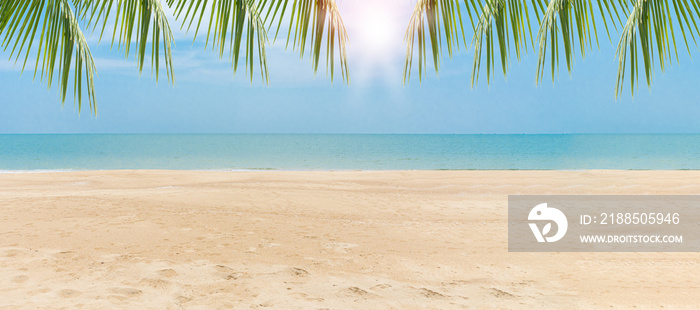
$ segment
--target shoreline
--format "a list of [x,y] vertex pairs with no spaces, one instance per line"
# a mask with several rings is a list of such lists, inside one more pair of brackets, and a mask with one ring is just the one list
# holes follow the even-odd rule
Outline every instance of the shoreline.
[[521,171],[534,172],[576,172],[599,171],[615,171],[622,172],[626,171],[657,172],[667,172],[700,171],[700,169],[586,169],[491,169],[418,169],[414,170],[408,169],[378,170],[348,169],[298,170],[290,169],[292,170],[273,168],[257,168],[253,169],[90,169],[84,170],[62,169],[36,169],[0,170],[0,174],[36,174],[59,173],[101,172],[147,171],[194,172],[292,172],[387,172],[478,172],[482,171],[495,172],[517,172]]
[[352,309],[431,308],[538,308],[667,307],[692,310],[698,303],[700,253],[516,253],[507,251],[507,196],[513,194],[700,194],[700,171],[631,171],[609,170],[564,171],[277,171],[217,172],[165,170],[104,170],[75,172],[0,174],[0,291],[4,292],[0,308],[165,308],[311,308]]

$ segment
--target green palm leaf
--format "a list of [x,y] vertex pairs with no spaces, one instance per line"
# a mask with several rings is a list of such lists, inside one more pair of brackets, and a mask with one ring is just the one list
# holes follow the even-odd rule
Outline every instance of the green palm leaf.
[[666,61],[672,62],[673,54],[678,62],[678,54],[673,20],[675,20],[681,31],[687,52],[691,53],[687,38],[689,32],[695,44],[695,35],[700,35],[697,24],[696,18],[700,18],[700,0],[659,0],[655,1],[643,0],[637,0],[630,14],[621,36],[616,53],[619,61],[618,66],[616,92],[616,98],[623,89],[626,69],[629,64],[630,89],[633,95],[638,81],[640,53],[641,53],[647,85],[651,86],[654,63],[654,58],[658,59],[661,71],[665,70]]
[[[409,81],[416,49],[418,62],[419,80],[425,73],[428,62],[427,45],[431,48],[432,62],[437,74],[444,46],[450,58],[463,45],[467,48],[462,11],[466,11],[474,33],[471,44],[475,49],[471,85],[478,83],[482,59],[485,53],[487,81],[491,80],[497,57],[506,76],[512,46],[518,60],[530,47],[535,48],[531,27],[530,14],[534,12],[540,25],[536,40],[538,53],[536,83],[542,78],[548,58],[550,63],[552,78],[558,70],[561,49],[570,73],[577,49],[584,58],[587,49],[598,43],[597,14],[610,40],[610,26],[624,25],[616,53],[618,64],[616,97],[622,89],[628,72],[633,95],[637,84],[642,59],[647,84],[651,85],[656,58],[663,72],[674,56],[678,60],[675,29],[679,29],[689,55],[688,33],[695,44],[695,36],[700,34],[697,23],[700,18],[700,0],[462,0],[418,0],[405,35],[407,47],[403,82]],[[0,4],[0,45],[17,64],[21,59],[23,72],[34,46],[36,51],[35,79],[39,72],[42,80],[46,78],[49,89],[58,79],[58,90],[64,103],[67,95],[72,73],[73,97],[81,111],[84,83],[91,110],[96,113],[94,79],[96,73],[94,61],[79,25],[80,20],[93,30],[99,27],[101,39],[109,23],[113,23],[112,46],[116,42],[127,58],[134,53],[141,73],[150,48],[152,73],[158,79],[161,56],[164,60],[168,79],[174,83],[172,57],[173,37],[160,0],[2,0]],[[275,39],[283,23],[288,22],[287,42],[302,56],[310,55],[314,73],[318,70],[325,43],[327,73],[333,80],[337,48],[343,79],[349,83],[347,56],[348,36],[335,0],[167,0],[168,5],[174,7],[177,16],[188,29],[195,25],[195,39],[205,16],[209,17],[206,45],[218,50],[221,58],[228,46],[234,73],[237,69],[241,57],[245,58],[245,67],[252,81],[256,58],[263,81],[269,81],[266,51],[268,29],[277,23]],[[630,16],[625,24],[620,14]]]
[[[152,41],[150,50],[152,74],[154,73],[158,81],[159,73],[161,44],[163,49],[167,78],[174,84],[172,57],[173,36],[164,11],[159,0],[73,0],[81,19],[87,20],[88,28],[94,29],[100,26],[100,41],[103,36],[107,25],[114,22],[111,43],[113,47],[116,41],[118,49],[122,49],[127,59],[132,51],[132,43],[136,45],[133,50],[137,61],[139,72],[143,71],[149,41]],[[112,20],[112,14],[116,14]]]
[[207,30],[206,46],[210,46],[210,39],[212,48],[218,50],[219,57],[223,57],[227,46],[228,46],[234,74],[237,70],[240,58],[243,54],[245,58],[245,67],[252,82],[255,62],[255,54],[257,54],[261,77],[265,82],[269,82],[269,77],[265,47],[268,41],[267,32],[260,11],[260,6],[253,0],[167,0],[168,5],[175,8],[176,19],[182,19],[182,28],[186,27],[188,31],[195,25],[194,35],[196,39],[205,16],[209,16],[209,22]]
[[[474,32],[472,44],[475,50],[472,74],[472,85],[478,82],[482,56],[485,49],[486,59],[487,80],[490,81],[496,58],[496,52],[498,52],[503,73],[507,73],[509,50],[511,43],[518,59],[527,51],[528,39],[533,47],[533,38],[530,22],[530,9],[527,1],[515,0],[464,0],[464,5]],[[427,63],[427,56],[426,45],[430,42],[433,62],[436,72],[439,68],[443,43],[451,58],[455,49],[459,49],[460,38],[466,48],[466,39],[462,20],[461,5],[458,0],[419,0],[416,5],[406,32],[407,51],[404,72],[404,83],[410,78],[414,55],[414,49],[418,50],[418,59],[419,79],[422,79]],[[531,5],[536,13],[540,14],[536,0],[530,0]],[[498,50],[494,45],[494,39],[498,40]]]
[[42,81],[46,76],[49,89],[54,81],[54,70],[58,69],[59,92],[65,103],[71,66],[73,67],[74,100],[77,100],[79,113],[81,111],[83,94],[82,87],[85,82],[91,111],[97,114],[94,80],[96,69],[91,52],[79,25],[80,20],[87,20],[87,26],[94,29],[101,23],[101,37],[110,19],[110,13],[116,11],[112,44],[116,41],[119,48],[124,48],[125,56],[130,56],[133,42],[137,45],[134,51],[140,72],[143,68],[149,43],[151,40],[151,65],[157,80],[159,73],[161,43],[163,48],[168,78],[174,83],[171,47],[173,39],[165,14],[159,0],[23,0],[3,0],[0,4],[0,34],[2,38],[2,47],[6,50],[12,45],[11,58],[15,57],[16,62],[23,56],[23,71],[30,56],[30,51],[35,43],[37,32],[40,28],[35,71],[35,77],[40,70]]
[[342,79],[349,84],[347,52],[348,35],[338,8],[334,0],[294,0],[289,8],[289,0],[262,0],[261,6],[267,8],[266,19],[271,27],[277,22],[276,38],[286,17],[290,15],[288,19],[289,25],[286,43],[287,47],[292,43],[293,49],[297,50],[302,58],[309,47],[309,55],[311,59],[314,72],[318,70],[323,47],[323,40],[325,35],[326,62],[327,74],[330,73],[332,82],[334,75],[336,41],[339,56]]
[[284,21],[289,20],[287,46],[291,42],[294,49],[299,51],[302,58],[308,50],[312,61],[314,72],[318,71],[325,36],[326,64],[332,80],[335,69],[335,61],[336,41],[343,79],[348,82],[347,45],[348,36],[335,1],[331,0],[296,0],[292,3],[286,0],[263,0],[259,1],[245,0],[168,0],[168,4],[174,6],[177,18],[183,21],[182,27],[189,30],[194,26],[195,40],[207,13],[210,20],[207,32],[207,46],[212,38],[212,47],[219,49],[219,55],[222,57],[228,42],[234,71],[242,54],[241,46],[245,50],[246,67],[250,74],[251,80],[254,61],[254,51],[256,47],[260,70],[265,81],[269,80],[265,48],[268,43],[267,29],[277,23],[276,38]]
[[[641,71],[639,63],[642,59],[647,84],[651,85],[655,58],[657,58],[662,71],[666,69],[666,61],[671,62],[674,54],[678,62],[674,24],[680,29],[686,49],[690,55],[688,36],[696,43],[696,35],[700,35],[697,24],[700,17],[700,0],[533,0],[529,1],[503,0],[463,0],[474,32],[472,42],[474,57],[471,82],[474,86],[478,81],[483,56],[485,52],[487,80],[491,79],[497,57],[506,76],[510,52],[512,46],[518,59],[528,48],[528,37],[533,48],[529,11],[534,12],[540,24],[536,41],[538,54],[536,84],[542,79],[548,60],[553,80],[559,67],[559,59],[562,54],[570,73],[577,50],[584,59],[588,49],[598,45],[599,19],[608,37],[611,41],[611,28],[618,29],[618,25],[624,26],[616,54],[619,60],[616,97],[622,89],[625,76],[629,70],[631,90],[633,95]],[[433,63],[437,74],[444,46],[451,58],[455,47],[459,49],[459,41],[465,37],[462,25],[462,17],[459,0],[418,0],[406,31],[407,52],[404,73],[404,83],[410,78],[414,57],[414,50],[418,51],[419,80],[423,76],[427,63],[427,45],[431,44]],[[621,15],[630,15],[626,23],[622,21]]]
[[576,44],[582,57],[585,58],[587,48],[591,48],[594,42],[598,46],[598,34],[595,17],[599,12],[610,40],[609,23],[617,30],[617,25],[622,23],[619,12],[626,14],[627,10],[624,0],[601,1],[597,0],[596,6],[599,10],[596,11],[592,0],[550,0],[543,15],[537,37],[539,52],[537,69],[536,84],[542,79],[547,61],[547,51],[550,55],[551,73],[553,82],[558,69],[560,49],[563,45],[564,51],[564,56],[569,73],[571,72],[574,59],[576,55]]
[[[494,37],[498,40],[498,50],[503,75],[507,76],[509,49],[511,42],[515,49],[515,54],[519,62],[523,53],[527,52],[527,42],[529,37],[531,47],[534,48],[532,31],[530,25],[529,8],[526,1],[514,0],[486,0],[479,18],[472,43],[474,47],[474,58],[471,83],[473,87],[478,81],[482,58],[483,46],[486,46],[486,59],[487,83],[491,81],[491,73],[495,68],[496,50],[494,46]],[[539,19],[539,7],[536,1],[532,0],[531,4]]]
[[[433,64],[437,75],[439,68],[443,36],[445,37],[445,46],[451,58],[455,49],[459,49],[460,37],[466,49],[466,37],[464,33],[460,3],[456,0],[419,0],[416,4],[405,34],[405,39],[407,46],[406,57],[403,75],[404,83],[408,82],[410,79],[414,56],[414,50],[419,51],[417,56],[418,62],[419,80],[421,80],[427,67],[427,43],[430,41]],[[476,6],[470,7],[466,0],[465,0],[466,10],[473,25],[472,11],[476,11]],[[473,0],[471,5],[475,5]]]
[[[69,87],[71,68],[73,66],[73,94],[80,112],[82,105],[83,95],[82,88],[85,83],[89,104],[92,112],[96,113],[94,81],[95,71],[95,64],[84,36],[68,0],[47,1],[43,0],[1,0],[0,5],[0,35],[2,48],[6,51],[11,48],[10,53],[10,59],[15,58],[15,63],[23,58],[22,72],[25,68],[33,45],[38,44],[34,74],[34,79],[40,71],[42,81],[46,78],[49,90],[56,79],[58,82],[58,90],[63,102],[65,102]],[[34,42],[38,31],[39,41]]]

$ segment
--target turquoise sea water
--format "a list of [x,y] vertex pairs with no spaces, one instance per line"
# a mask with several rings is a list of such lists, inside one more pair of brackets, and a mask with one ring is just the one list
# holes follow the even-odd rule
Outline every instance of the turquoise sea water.
[[142,169],[227,170],[408,170],[518,169],[576,170],[581,169],[649,169],[653,170],[700,169],[700,135],[679,134],[561,135],[343,135],[321,134],[121,134],[70,135],[53,134],[49,135],[0,135],[0,171]]

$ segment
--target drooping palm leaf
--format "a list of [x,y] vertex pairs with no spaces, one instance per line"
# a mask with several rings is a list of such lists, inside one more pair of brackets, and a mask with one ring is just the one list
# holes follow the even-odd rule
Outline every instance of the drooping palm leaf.
[[[498,52],[504,76],[507,72],[509,52],[512,44],[518,59],[523,51],[527,51],[527,41],[528,33],[532,44],[529,11],[533,10],[540,24],[536,40],[538,53],[536,83],[543,77],[546,63],[549,59],[553,79],[559,67],[559,58],[563,55],[570,73],[577,48],[583,58],[588,48],[598,45],[598,27],[603,26],[607,36],[611,40],[611,28],[618,29],[618,25],[624,26],[616,55],[619,61],[616,97],[622,87],[628,69],[633,94],[635,89],[639,71],[639,51],[643,61],[645,75],[650,86],[653,73],[654,57],[658,58],[661,71],[665,70],[665,61],[672,61],[672,54],[678,57],[674,24],[681,30],[686,49],[690,53],[688,35],[696,42],[695,36],[700,34],[697,21],[700,17],[700,0],[531,0],[529,9],[528,1],[504,0],[463,0],[475,33],[472,42],[474,49],[474,58],[472,74],[472,85],[478,82],[483,52],[486,57],[487,80],[490,80]],[[462,20],[458,0],[418,0],[406,32],[407,49],[404,81],[409,79],[414,56],[414,49],[418,50],[419,78],[424,74],[427,54],[426,48],[429,43],[432,49],[433,63],[437,72],[443,45],[451,57],[454,45],[458,47],[459,35],[464,36],[460,29]],[[621,15],[630,15],[627,23],[622,21]],[[478,15],[476,27],[474,25],[474,15]],[[498,39],[498,46],[494,46],[494,38]]]
[[[169,80],[174,83],[172,59],[172,52],[173,36],[160,0],[73,0],[82,20],[87,20],[88,27],[94,29],[100,26],[100,41],[108,24],[114,23],[111,41],[112,47],[116,42],[119,49],[123,49],[124,55],[128,58],[132,51],[132,44],[136,45],[134,51],[140,73],[143,69],[149,42],[151,40],[151,65],[152,71],[158,80],[159,75],[161,43],[165,62],[166,73]],[[117,15],[112,20],[113,13]]]
[[[419,0],[416,4],[405,34],[405,39],[407,46],[406,57],[403,75],[404,83],[408,82],[410,79],[414,56],[414,50],[418,50],[418,62],[419,80],[421,80],[426,70],[427,64],[427,43],[430,42],[434,69],[435,67],[436,75],[439,69],[443,36],[445,37],[445,46],[451,58],[455,49],[459,49],[460,37],[466,49],[466,37],[464,31],[460,4],[458,0]],[[471,0],[472,8],[466,0],[464,2],[473,28],[474,28],[472,11],[477,11],[475,2]]]
[[[37,44],[34,79],[40,71],[42,81],[45,77],[49,89],[52,85],[55,78],[58,82],[58,90],[63,102],[65,102],[69,86],[71,67],[73,67],[73,94],[78,106],[78,111],[81,111],[83,95],[82,88],[85,83],[89,104],[92,112],[96,114],[95,92],[93,80],[95,75],[95,64],[84,36],[68,0],[1,0],[0,5],[0,32],[1,46],[6,51],[10,48],[10,59],[14,58],[16,62],[23,58],[22,72],[30,58],[33,44]],[[35,41],[38,32],[39,36],[37,43]]]
[[[633,95],[638,82],[640,51],[642,58],[647,85],[651,86],[654,63],[654,58],[657,58],[662,72],[665,70],[665,61],[672,62],[673,54],[678,59],[678,54],[674,26],[674,19],[680,28],[687,51],[691,54],[687,38],[687,32],[692,37],[693,41],[697,46],[695,36],[700,35],[696,18],[700,18],[700,1],[696,0],[636,0],[622,33],[616,52],[619,61],[618,65],[617,80],[615,95],[617,97],[624,87],[626,66],[629,65],[630,88]],[[629,62],[626,60],[629,52]],[[658,55],[654,55],[655,49]]]
[[252,0],[167,0],[168,5],[175,9],[176,18],[182,20],[182,27],[190,30],[192,26],[196,26],[194,32],[195,40],[199,33],[205,16],[209,16],[209,22],[207,30],[206,46],[211,42],[212,49],[217,49],[222,58],[228,45],[234,73],[238,70],[239,59],[244,55],[246,69],[252,82],[255,59],[255,50],[257,46],[257,57],[262,79],[266,82],[270,81],[269,77],[265,47],[268,42],[267,32],[261,14],[261,9],[257,2]]
[[[520,0],[464,0],[464,6],[457,0],[419,0],[416,4],[406,32],[407,51],[404,72],[404,83],[409,79],[414,56],[414,49],[418,50],[418,59],[419,79],[421,79],[427,65],[426,59],[427,55],[426,46],[430,44],[432,51],[433,65],[437,71],[439,67],[443,43],[451,58],[455,48],[459,49],[460,38],[466,44],[466,38],[463,26],[461,8],[465,8],[470,20],[474,34],[472,41],[475,53],[472,74],[472,85],[478,82],[482,56],[485,46],[487,78],[489,82],[494,68],[497,50],[499,53],[501,66],[504,74],[507,73],[509,50],[511,43],[515,49],[516,58],[520,59],[521,55],[527,51],[528,39],[533,47],[533,38],[530,22],[530,6],[537,15],[540,9],[536,4],[541,0],[524,1]],[[494,39],[498,39],[498,50],[494,46]]]
[[[537,37],[538,49],[538,59],[536,84],[542,79],[547,58],[547,54],[549,50],[551,73],[553,82],[558,69],[560,49],[563,45],[565,59],[568,72],[572,71],[572,64],[576,55],[576,44],[580,51],[581,57],[585,57],[586,49],[592,47],[594,42],[598,46],[598,32],[596,22],[596,16],[599,12],[609,38],[610,40],[609,23],[616,29],[618,24],[622,24],[619,13],[626,14],[627,10],[624,0],[597,0],[596,6],[598,10],[594,9],[593,0],[550,0],[543,15]],[[560,31],[562,41],[560,42]]]
[[308,49],[314,71],[317,72],[321,58],[324,35],[326,42],[326,59],[327,75],[329,72],[332,80],[334,76],[336,41],[339,57],[342,77],[345,82],[349,83],[347,52],[348,35],[335,0],[294,0],[290,7],[291,0],[261,0],[261,6],[267,8],[266,19],[270,27],[277,23],[276,38],[280,31],[281,27],[288,15],[289,28],[287,34],[287,47],[292,43],[293,49],[298,51],[302,57]]
[[[485,4],[483,5],[472,43],[474,50],[474,59],[471,83],[473,87],[478,81],[482,56],[482,46],[486,45],[486,59],[487,83],[491,81],[491,73],[495,68],[496,50],[494,46],[494,36],[498,41],[498,50],[503,76],[507,75],[510,43],[514,46],[517,59],[519,61],[523,53],[527,52],[527,42],[529,37],[531,47],[534,48],[532,31],[530,25],[529,8],[526,1],[518,0],[485,0]],[[531,0],[531,5],[539,19],[539,8],[537,0]]]

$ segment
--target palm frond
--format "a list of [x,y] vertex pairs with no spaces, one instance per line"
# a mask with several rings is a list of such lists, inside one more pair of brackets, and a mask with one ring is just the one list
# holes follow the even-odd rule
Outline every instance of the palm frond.
[[[408,25],[405,38],[407,45],[406,59],[404,71],[404,82],[409,81],[414,55],[414,49],[418,50],[418,60],[419,78],[421,80],[427,65],[427,45],[429,41],[432,51],[433,66],[438,73],[444,37],[444,45],[450,58],[456,49],[459,49],[460,39],[466,47],[466,39],[462,19],[462,7],[466,9],[474,34],[471,44],[475,50],[472,74],[472,86],[478,82],[482,56],[485,46],[486,58],[487,81],[491,81],[491,73],[494,69],[496,54],[494,39],[498,39],[498,51],[504,76],[507,72],[510,45],[513,45],[517,59],[527,52],[529,37],[530,47],[534,47],[530,18],[530,9],[527,1],[517,0],[464,0],[463,7],[458,0],[419,0],[416,4],[413,14]],[[530,5],[539,18],[539,12],[542,6],[539,0],[529,0]]]
[[82,105],[82,87],[85,82],[89,104],[92,112],[97,113],[95,102],[95,92],[93,80],[95,73],[95,64],[84,36],[69,1],[65,0],[48,1],[38,0],[29,1],[25,0],[1,0],[0,6],[0,44],[5,51],[11,47],[10,59],[15,58],[15,63],[23,58],[22,72],[24,71],[38,31],[40,28],[34,75],[34,79],[40,71],[42,82],[46,77],[48,89],[52,87],[55,78],[58,82],[58,90],[62,100],[65,103],[69,86],[71,67],[73,67],[73,95],[80,112]]
[[[474,48],[474,58],[471,83],[473,87],[478,81],[484,44],[486,48],[486,59],[487,83],[491,81],[491,72],[495,70],[496,50],[494,46],[494,38],[498,39],[498,50],[503,76],[507,75],[510,43],[514,46],[517,59],[519,62],[522,55],[528,51],[528,37],[530,42],[530,47],[534,49],[533,36],[530,25],[529,8],[526,1],[514,0],[486,0],[483,6],[475,32],[472,44]],[[538,17],[541,6],[536,1],[532,0],[531,4]]]
[[[617,48],[616,55],[619,60],[615,95],[616,99],[624,86],[626,66],[629,65],[630,85],[632,96],[638,82],[639,68],[639,53],[641,53],[647,85],[651,86],[654,63],[654,58],[657,58],[662,72],[665,70],[665,64],[667,60],[672,63],[673,54],[678,62],[678,54],[673,20],[674,16],[682,34],[686,49],[690,55],[690,49],[687,38],[689,32],[694,42],[697,47],[695,36],[700,34],[695,17],[700,18],[700,0],[672,0],[673,12],[669,5],[669,0],[650,1],[646,0],[637,0],[624,28]],[[629,63],[627,59],[629,51]],[[654,55],[655,50],[658,55]]]
[[[536,84],[540,81],[544,74],[548,49],[550,54],[551,75],[553,81],[559,66],[560,47],[563,45],[565,59],[568,72],[572,71],[572,64],[576,55],[576,44],[583,58],[585,58],[586,48],[592,48],[594,42],[598,45],[598,37],[596,21],[596,15],[599,13],[605,27],[608,38],[610,39],[609,23],[616,29],[618,24],[622,24],[619,13],[626,14],[627,8],[624,0],[597,0],[596,6],[598,10],[594,10],[593,0],[550,0],[543,15],[537,37],[538,49],[539,49],[537,67]],[[561,43],[559,34],[561,31]]]
[[[451,59],[455,50],[459,49],[460,38],[466,50],[466,39],[462,19],[461,6],[458,0],[419,0],[416,4],[405,34],[405,39],[407,48],[403,75],[404,83],[408,82],[410,79],[414,56],[414,50],[418,50],[418,62],[419,80],[421,80],[427,68],[427,42],[430,41],[433,64],[437,75],[439,68],[443,36],[445,37],[445,46]],[[473,12],[477,11],[475,0],[471,1],[472,6],[465,0],[464,2],[473,28]]]
[[286,45],[292,44],[293,49],[298,51],[302,59],[307,49],[307,43],[310,47],[308,52],[311,59],[314,72],[318,71],[323,45],[323,40],[325,36],[326,61],[327,75],[329,72],[332,80],[334,76],[336,40],[342,77],[345,82],[349,84],[347,52],[348,35],[335,0],[295,0],[289,8],[289,0],[262,0],[261,7],[267,7],[266,20],[271,28],[277,22],[276,38],[287,15],[290,14]]
[[[657,57],[662,73],[666,67],[666,61],[672,62],[673,54],[678,62],[678,55],[675,30],[680,29],[686,49],[690,55],[689,35],[697,47],[696,36],[700,36],[698,21],[700,17],[700,0],[531,0],[529,9],[527,1],[505,0],[463,0],[474,32],[472,43],[474,54],[471,84],[475,85],[478,81],[483,55],[485,50],[487,81],[491,79],[498,56],[505,77],[512,45],[518,60],[528,48],[527,38],[534,49],[529,13],[533,10],[540,25],[536,38],[538,55],[537,62],[536,84],[542,79],[548,60],[553,81],[559,69],[560,55],[564,57],[569,73],[578,50],[584,59],[588,48],[599,45],[597,21],[602,21],[607,37],[611,41],[611,28],[623,27],[616,54],[619,60],[616,93],[616,98],[623,87],[626,73],[629,69],[631,90],[633,95],[638,79],[640,57],[643,62],[647,85],[651,84],[655,59]],[[427,44],[431,45],[433,65],[438,73],[443,44],[451,58],[455,46],[459,49],[459,39],[464,37],[459,0],[418,0],[408,26],[405,38],[407,44],[406,59],[404,70],[404,82],[409,81],[414,58],[414,50],[417,50],[419,76],[421,80],[427,65]],[[629,16],[627,23],[623,22],[621,15]],[[473,20],[477,12],[476,25]]]
[[[100,41],[104,34],[107,24],[114,22],[114,26],[111,41],[112,47],[116,42],[119,49],[123,48],[126,57],[128,58],[132,51],[132,41],[136,44],[134,51],[140,73],[144,66],[149,40],[152,40],[151,47],[151,61],[152,75],[155,71],[156,81],[159,75],[161,44],[163,51],[167,76],[170,81],[174,83],[172,56],[173,35],[162,6],[159,0],[73,0],[81,19],[87,20],[88,28],[96,29],[101,24]],[[112,22],[110,18],[115,10],[117,14]]]
[[208,13],[209,22],[206,34],[206,44],[207,48],[211,39],[211,48],[217,50],[222,59],[228,46],[229,54],[232,64],[232,69],[236,74],[241,56],[245,57],[245,67],[252,82],[254,72],[256,48],[257,46],[257,56],[262,80],[267,83],[269,79],[266,51],[265,49],[268,42],[267,32],[260,11],[260,6],[254,0],[167,0],[167,4],[175,10],[176,18],[182,20],[182,28],[189,30],[195,24],[194,37],[195,41],[205,17]]

